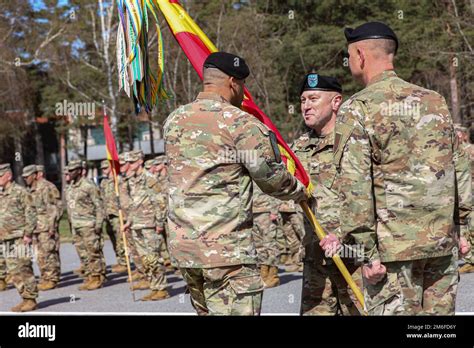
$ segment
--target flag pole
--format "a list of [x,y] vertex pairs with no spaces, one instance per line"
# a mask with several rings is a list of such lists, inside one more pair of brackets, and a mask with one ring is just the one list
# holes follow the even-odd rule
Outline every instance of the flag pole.
[[[118,183],[118,178],[115,166],[113,164],[109,159],[109,164],[112,170],[114,183],[114,187],[117,205],[118,205],[119,219],[120,230],[123,243],[124,247],[127,269],[128,277],[133,301],[136,302],[135,295],[133,287],[133,281],[131,271],[131,266],[129,256],[128,246],[124,228],[124,224],[123,213],[122,208],[120,202],[120,197]],[[106,118],[106,113],[105,104],[103,100],[103,114]]]
[[[361,291],[356,284],[353,279],[351,275],[338,254],[332,255],[332,259],[349,286],[353,292],[355,296],[361,305],[365,314],[365,310],[364,297]],[[321,240],[326,237],[326,234],[317,220],[315,216],[309,207],[306,201],[299,203],[305,214],[308,218],[319,240]]]

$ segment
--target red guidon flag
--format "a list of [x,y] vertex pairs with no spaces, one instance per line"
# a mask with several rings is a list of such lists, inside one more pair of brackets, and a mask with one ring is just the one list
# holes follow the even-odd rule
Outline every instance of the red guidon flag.
[[[156,0],[175,38],[176,39],[199,76],[202,80],[203,64],[209,54],[218,51],[214,45],[194,21],[183,8],[177,0]],[[249,91],[245,87],[245,95],[242,107],[245,111],[253,115],[272,130],[275,133],[283,159],[289,171],[311,191],[312,187],[311,182],[300,161],[292,151],[282,137],[280,133],[270,119],[255,103]]]
[[114,138],[113,134],[109,125],[108,118],[104,111],[103,127],[104,131],[104,135],[106,143],[106,148],[107,158],[112,169],[116,170],[115,171],[114,176],[114,181],[116,176],[120,173],[120,168],[119,159]]

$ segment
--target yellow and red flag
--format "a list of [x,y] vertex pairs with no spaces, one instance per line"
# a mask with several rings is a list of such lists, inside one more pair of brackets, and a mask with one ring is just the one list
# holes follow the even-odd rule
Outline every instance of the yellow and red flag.
[[[218,51],[214,45],[194,21],[183,8],[177,0],[156,0],[172,32],[172,33],[201,79],[202,79],[203,66],[204,62],[209,54]],[[249,91],[245,88],[245,96],[241,108],[256,117],[267,126],[275,133],[278,143],[281,152],[288,170],[310,190],[312,189],[311,182],[300,161],[291,150],[276,127],[270,119],[255,103]]]
[[104,135],[106,143],[106,148],[107,158],[111,167],[115,170],[114,177],[115,181],[116,174],[120,173],[120,168],[119,159],[114,138],[111,128],[110,128],[107,115],[104,109],[104,116],[103,123]]

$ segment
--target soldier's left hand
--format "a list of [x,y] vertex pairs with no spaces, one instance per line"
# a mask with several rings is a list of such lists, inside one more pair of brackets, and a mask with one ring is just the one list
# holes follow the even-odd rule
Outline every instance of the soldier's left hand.
[[164,230],[164,228],[162,227],[156,227],[156,232],[159,234],[163,232]]
[[55,231],[53,230],[48,232],[49,237],[51,237],[51,238],[55,236]]
[[278,215],[276,214],[270,213],[270,219],[271,221],[275,221],[278,220]]
[[329,233],[321,240],[319,244],[325,253],[326,258],[327,257],[331,257],[336,254],[341,246],[341,244],[338,238],[335,234],[331,233]]
[[32,238],[28,237],[29,236],[24,236],[23,239],[24,244],[26,245],[30,245],[32,242]]
[[466,255],[470,250],[470,245],[466,238],[461,236],[459,242],[459,250],[462,256]]

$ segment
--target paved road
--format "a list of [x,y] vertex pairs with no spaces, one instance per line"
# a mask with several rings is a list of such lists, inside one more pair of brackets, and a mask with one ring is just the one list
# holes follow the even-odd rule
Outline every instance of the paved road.
[[[79,291],[78,286],[82,283],[82,279],[73,274],[72,270],[79,267],[79,260],[72,244],[64,242],[61,247],[62,271],[62,280],[58,288],[47,292],[40,292],[39,301],[39,310],[32,313],[49,312],[93,312],[110,313],[123,312],[144,313],[195,314],[190,302],[189,295],[184,294],[184,282],[177,276],[173,274],[168,274],[169,290],[171,297],[165,300],[156,302],[145,302],[137,301],[148,291],[135,291],[137,299],[134,303],[124,275],[108,274],[109,280],[102,289],[94,291]],[[301,275],[297,273],[281,273],[281,286],[264,291],[262,314],[277,314],[298,315],[301,296]],[[474,312],[474,274],[462,275],[458,293],[457,306],[457,312]],[[7,313],[11,307],[18,303],[20,299],[15,289],[11,287],[6,291],[0,293],[0,313]],[[106,259],[108,265],[116,263],[110,242],[106,240],[105,251]],[[35,271],[38,275],[38,270],[35,265]]]

